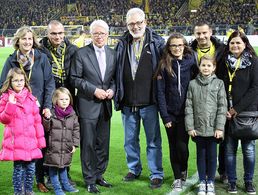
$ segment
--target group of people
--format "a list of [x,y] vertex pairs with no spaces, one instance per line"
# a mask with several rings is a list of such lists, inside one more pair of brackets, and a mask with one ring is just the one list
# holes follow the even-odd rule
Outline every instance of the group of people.
[[[143,124],[146,138],[146,150],[148,166],[150,173],[150,188],[154,189],[162,186],[164,177],[162,162],[162,152],[159,113],[165,127],[168,139],[171,165],[174,177],[172,187],[174,191],[181,191],[188,175],[188,164],[189,152],[188,148],[189,136],[196,144],[197,167],[200,183],[197,195],[215,194],[214,182],[217,165],[217,146],[219,142],[219,165],[218,170],[221,180],[228,183],[228,193],[237,193],[236,157],[239,140],[233,137],[229,132],[229,127],[233,118],[243,111],[257,111],[258,97],[258,58],[246,35],[237,30],[231,34],[226,45],[213,36],[211,27],[206,22],[196,24],[194,28],[195,40],[189,45],[182,34],[176,33],[170,35],[167,41],[148,27],[144,12],[138,8],[132,8],[127,12],[126,19],[127,30],[121,37],[114,50],[107,46],[109,27],[104,20],[96,20],[90,24],[92,43],[79,49],[66,39],[63,25],[58,21],[54,20],[49,23],[46,36],[41,41],[41,46],[37,41],[35,34],[29,27],[22,27],[16,31],[13,42],[15,50],[5,63],[1,76],[0,121],[5,124],[5,130],[0,159],[14,161],[13,185],[15,195],[34,194],[32,190],[34,173],[36,175],[37,187],[42,193],[49,190],[44,182],[44,176],[48,174],[56,195],[64,195],[65,191],[78,192],[69,174],[72,155],[80,145],[81,169],[87,191],[91,193],[100,193],[98,185],[111,188],[112,184],[103,178],[108,165],[110,137],[110,120],[112,116],[112,98],[116,110],[120,110],[124,129],[124,146],[128,171],[123,178],[124,182],[136,181],[141,175],[142,167],[139,138],[141,123]],[[256,193],[253,183],[255,163],[255,140],[241,139],[242,150],[244,157],[244,179],[246,192],[251,195]]]

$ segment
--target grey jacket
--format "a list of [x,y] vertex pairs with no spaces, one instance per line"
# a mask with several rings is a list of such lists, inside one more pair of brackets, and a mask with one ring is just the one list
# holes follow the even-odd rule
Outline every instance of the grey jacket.
[[209,137],[214,135],[215,130],[219,130],[224,131],[224,126],[226,121],[227,103],[226,94],[224,84],[222,80],[218,79],[215,74],[209,77],[203,77],[199,74],[196,78],[190,82],[187,94],[185,113],[185,119],[186,131],[195,130],[198,136]]

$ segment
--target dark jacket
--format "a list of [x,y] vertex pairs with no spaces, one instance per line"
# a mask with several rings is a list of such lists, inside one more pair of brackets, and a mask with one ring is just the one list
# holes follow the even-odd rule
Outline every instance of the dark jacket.
[[[39,51],[38,49],[34,49],[34,63],[32,69],[31,77],[29,82],[32,89],[32,93],[37,99],[40,105],[41,110],[42,109],[47,108],[51,109],[52,107],[52,94],[55,89],[55,85],[53,76],[52,75],[52,70],[48,60],[47,56]],[[17,51],[16,51],[8,57],[2,70],[0,82],[0,84],[1,88],[3,84],[10,69],[16,67],[20,68],[19,62],[17,62]]]
[[[69,90],[72,93],[73,97],[75,93],[75,89],[72,87],[71,86],[69,80],[70,70],[71,64],[71,60],[74,54],[78,49],[77,46],[73,45],[67,38],[64,38],[64,41],[66,45],[65,57],[64,62],[64,67],[66,74],[67,78],[62,85],[64,87],[68,88]],[[39,42],[42,44],[41,51],[46,54],[49,60],[50,64],[53,62],[53,58],[50,52],[47,47],[47,43],[48,39],[49,38],[45,37]],[[56,87],[58,88],[60,84],[57,84],[56,82]]]
[[[225,47],[225,44],[222,42],[217,38],[213,36],[212,35],[210,39],[211,41],[215,47],[215,56],[216,62],[222,61],[221,60]],[[196,62],[196,64],[200,64],[198,62],[198,58],[197,49],[198,43],[196,39],[191,43],[190,47],[194,50],[194,54]],[[217,64],[217,68],[219,65],[220,64]]]
[[[173,77],[168,73],[166,69],[162,70],[159,75],[157,79],[157,92],[158,102],[160,114],[164,124],[171,122],[175,122],[178,116],[184,116],[185,102],[188,85],[191,79],[192,79],[197,68],[193,55],[185,55],[182,60],[174,60],[171,63],[176,76]],[[177,62],[180,64],[181,95],[180,97],[178,86],[178,66]]]
[[[251,66],[249,66],[243,69],[238,69],[234,78],[233,77],[232,86],[232,98],[233,108],[237,111],[235,112],[239,113],[243,111],[257,111],[258,109],[258,58],[254,56],[251,59]],[[228,95],[229,79],[227,67],[224,60],[220,66],[220,71],[216,74],[219,74],[217,76],[224,81],[225,87],[227,93]]]
[[73,148],[73,146],[78,147],[80,143],[79,138],[80,138],[78,118],[74,111],[66,117],[63,119],[58,119],[56,115],[55,114],[54,110],[51,110],[52,114],[51,118],[48,120],[44,118],[43,123],[44,127],[48,134],[48,144],[46,152],[44,158],[44,165],[52,167],[62,168],[70,166],[72,161],[72,154],[71,152]]
[[[124,89],[123,78],[124,69],[126,57],[127,54],[128,56],[128,48],[133,38],[130,34],[128,30],[120,39],[115,49],[117,53],[116,58],[117,62],[116,81],[116,87],[117,87],[114,99],[115,105],[115,109],[117,110],[121,110],[124,105],[123,102],[124,94],[124,90],[128,90],[129,89]],[[149,34],[149,42],[145,43],[144,47],[149,47],[151,52],[152,57],[151,62],[153,73],[154,74],[157,68],[158,63],[160,59],[164,45],[164,39],[149,28],[147,26],[145,33]],[[153,82],[152,95],[154,101],[156,98],[155,93],[156,87],[156,83],[153,78]]]

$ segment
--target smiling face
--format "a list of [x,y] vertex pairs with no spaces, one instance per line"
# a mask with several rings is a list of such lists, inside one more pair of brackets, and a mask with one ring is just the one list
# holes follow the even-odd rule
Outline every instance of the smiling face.
[[132,14],[128,19],[127,23],[127,27],[130,33],[133,37],[134,39],[138,39],[143,37],[145,32],[146,26],[146,20],[143,19],[140,15],[141,14],[136,13],[134,14]]
[[23,53],[25,54],[29,52],[29,50],[30,52],[33,46],[33,34],[31,32],[27,32],[25,35],[18,40],[19,50]]
[[91,36],[92,40],[94,45],[100,48],[102,47],[107,43],[108,33],[105,29],[106,28],[104,28],[100,26],[95,26],[93,29]]
[[170,40],[169,49],[170,51],[173,56],[178,59],[182,59],[184,50],[184,44],[183,39],[179,38],[173,38]]
[[24,88],[25,84],[25,78],[23,74],[18,74],[14,73],[13,78],[11,80],[11,86],[13,90],[17,93],[19,93]]
[[68,94],[60,92],[56,101],[56,104],[61,108],[64,110],[70,105],[70,98]]
[[234,39],[233,37],[229,43],[229,50],[237,59],[240,56],[246,47],[246,45],[240,37],[234,37]]
[[210,27],[207,25],[204,25],[200,26],[196,26],[194,29],[194,35],[198,43],[198,47],[201,48],[206,48],[210,47],[211,43],[211,40],[210,39],[212,35],[212,31]]
[[202,59],[199,67],[200,72],[203,76],[207,77],[211,75],[215,71],[215,67],[212,62],[211,60],[206,59]]

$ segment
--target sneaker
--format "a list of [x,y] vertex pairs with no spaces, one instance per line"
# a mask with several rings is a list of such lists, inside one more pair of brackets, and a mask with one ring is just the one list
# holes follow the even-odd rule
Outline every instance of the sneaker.
[[157,188],[161,187],[162,183],[163,183],[163,179],[159,178],[153,178],[152,180],[151,178],[150,184],[150,188],[154,189]]
[[184,184],[187,178],[188,174],[187,169],[186,171],[182,171],[181,174],[181,179],[183,183]]
[[229,182],[228,185],[228,193],[235,193],[233,194],[237,193],[237,191],[236,182]]
[[215,190],[214,183],[213,182],[209,182],[208,184],[207,182],[207,188],[206,195],[215,195]]
[[178,191],[176,192],[182,191],[182,180],[181,179],[177,179],[173,182],[172,186],[172,190],[174,191]]
[[256,191],[252,181],[248,181],[250,182],[245,182],[245,187],[247,194],[256,194]]
[[28,192],[25,192],[25,195],[37,195],[32,191]]
[[201,181],[199,185],[198,193],[196,194],[201,195],[206,195],[206,182],[205,181]]
[[128,174],[123,178],[123,181],[133,181],[138,178],[139,178],[140,175],[136,175],[130,172],[126,173]]
[[75,188],[69,183],[67,185],[63,185],[63,190],[67,192],[71,192],[76,193],[74,192],[79,192],[79,190]]
[[220,182],[224,183],[222,184],[227,184],[228,183],[228,179],[227,175],[224,174],[220,175],[220,179],[219,177]]

